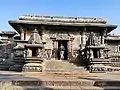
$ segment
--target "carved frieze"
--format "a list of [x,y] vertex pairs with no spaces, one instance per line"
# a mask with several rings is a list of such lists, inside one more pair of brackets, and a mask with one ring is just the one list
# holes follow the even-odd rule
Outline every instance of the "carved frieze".
[[69,33],[63,32],[56,32],[58,33],[54,32],[51,32],[49,35],[50,38],[55,38],[57,40],[71,40],[69,39],[73,38],[73,34],[72,37]]

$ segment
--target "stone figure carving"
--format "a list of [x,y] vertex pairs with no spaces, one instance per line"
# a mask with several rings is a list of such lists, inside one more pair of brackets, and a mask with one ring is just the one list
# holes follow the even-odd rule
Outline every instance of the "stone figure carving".
[[60,60],[63,60],[64,58],[65,47],[61,44],[59,48],[60,52]]
[[40,54],[43,56],[40,56],[46,59],[50,58],[49,57],[46,49],[43,53]]
[[43,58],[43,57],[45,50],[43,49],[44,50],[39,50],[37,54],[39,54],[37,56],[41,58]]
[[95,35],[95,33],[91,32],[86,43],[87,46],[91,46],[91,45],[95,46],[98,45],[98,41]]

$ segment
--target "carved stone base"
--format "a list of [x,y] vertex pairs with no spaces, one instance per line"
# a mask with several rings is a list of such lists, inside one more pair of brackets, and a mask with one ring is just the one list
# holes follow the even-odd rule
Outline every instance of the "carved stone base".
[[97,73],[102,73],[107,71],[105,66],[102,64],[95,64],[90,66],[90,70],[88,71],[92,72]]
[[22,70],[23,65],[14,65],[10,67],[9,70],[12,71],[16,71],[21,72]]
[[22,72],[42,72],[42,65],[39,63],[28,63],[24,65],[22,69]]
[[108,72],[120,71],[120,67],[118,67],[106,66],[102,64],[95,64],[94,66],[93,64],[90,68],[90,72],[96,73],[97,71],[97,73]]

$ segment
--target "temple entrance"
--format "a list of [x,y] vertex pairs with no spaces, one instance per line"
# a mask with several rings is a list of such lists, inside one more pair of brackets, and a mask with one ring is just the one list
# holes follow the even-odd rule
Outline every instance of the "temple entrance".
[[[58,43],[58,60],[62,60],[60,59],[64,60],[67,60],[68,58],[68,41],[66,40],[59,40]],[[62,52],[62,53],[61,54],[61,52]],[[63,54],[63,55],[62,56],[62,54]]]

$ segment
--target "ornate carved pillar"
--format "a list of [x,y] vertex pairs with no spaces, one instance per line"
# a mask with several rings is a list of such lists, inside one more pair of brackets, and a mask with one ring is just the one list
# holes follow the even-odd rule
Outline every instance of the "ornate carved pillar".
[[55,40],[54,44],[55,52],[55,60],[58,60],[58,41]]
[[83,44],[85,47],[86,41],[86,35],[83,35]]
[[104,44],[105,37],[107,36],[107,28],[105,28],[102,36],[102,44]]
[[55,60],[59,57],[57,55],[58,47],[58,42],[54,39],[52,39],[52,47],[53,45],[52,56],[53,60]]
[[85,26],[82,34],[82,43],[83,49],[85,46],[86,42],[86,38],[85,31],[86,33],[86,28]]
[[104,44],[104,36],[102,36],[102,44]]
[[104,57],[103,53],[104,55],[103,49],[100,49],[100,55],[101,53],[100,58],[104,58]]
[[41,49],[38,49],[37,56],[38,58],[41,51]]
[[70,38],[70,40],[68,40],[68,60],[72,59],[73,53],[73,38]]
[[70,59],[71,49],[70,45],[71,47],[71,43],[72,42],[68,41],[68,46],[67,44],[68,48],[68,61]]
[[101,37],[98,37],[98,43],[100,46],[101,42]]
[[80,38],[79,44],[81,45],[82,39],[81,41],[82,37],[80,33],[79,39]]
[[90,50],[90,58],[94,58],[93,54],[93,50],[91,48]]
[[21,40],[24,40],[25,35],[24,37],[25,34],[23,33],[25,33],[23,29],[24,28],[20,28],[21,32]]
[[28,48],[27,53],[27,57],[32,57],[32,50]]
[[97,55],[99,59],[100,57],[100,52],[101,51],[97,50]]
[[55,40],[53,38],[52,40],[52,47],[53,45],[52,56],[53,60],[55,60],[55,42],[54,44]]

